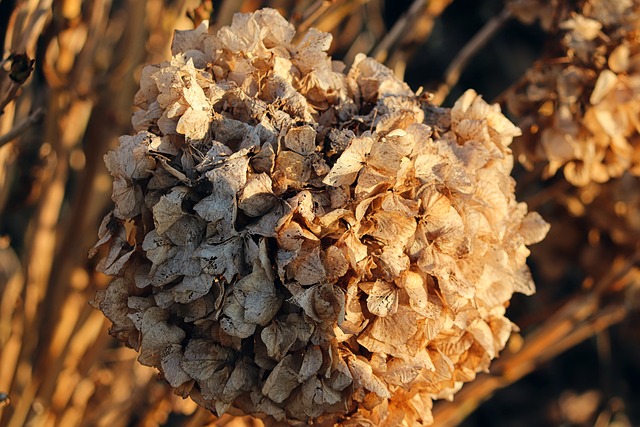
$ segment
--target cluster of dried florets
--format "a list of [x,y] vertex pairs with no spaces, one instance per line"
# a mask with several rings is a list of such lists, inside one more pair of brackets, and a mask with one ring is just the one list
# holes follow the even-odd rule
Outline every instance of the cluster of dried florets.
[[176,32],[171,62],[144,68],[136,104],[142,109],[133,117],[137,135],[120,137],[120,145],[105,158],[114,183],[115,210],[104,219],[96,248],[107,247],[98,269],[117,278],[93,302],[113,323],[111,333],[138,351],[140,363],[156,367],[177,391],[220,415],[231,407],[280,420],[357,425],[429,425],[432,399],[451,397],[460,386],[488,367],[514,329],[504,310],[514,291],[531,294],[534,290],[526,263],[527,245],[543,239],[549,225],[514,199],[510,142],[520,131],[501,114],[498,106],[490,106],[470,90],[450,110],[433,107],[374,59],[358,56],[347,74],[325,54],[332,36],[312,29],[296,43],[294,28],[276,12],[269,9],[235,16],[232,25],[210,35],[205,24],[192,31]]
[[602,183],[627,171],[640,176],[640,2],[636,0],[591,0],[578,2],[573,12],[559,7],[551,15],[559,19],[560,44],[558,49],[536,63],[527,73],[522,83],[509,94],[508,107],[531,126],[525,129],[523,160],[530,162],[542,160],[549,162],[545,173],[552,175],[563,166],[566,179],[574,185],[582,186],[592,182]]

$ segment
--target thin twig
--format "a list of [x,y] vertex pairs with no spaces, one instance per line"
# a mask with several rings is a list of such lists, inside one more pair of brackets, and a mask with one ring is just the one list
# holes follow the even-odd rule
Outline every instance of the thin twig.
[[[4,110],[6,106],[14,100],[18,95],[21,85],[13,81],[10,81],[6,90],[5,89],[1,95],[0,93],[0,116],[4,114]],[[0,84],[0,91],[2,87]]]
[[417,18],[422,8],[426,7],[426,0],[415,0],[407,11],[396,22],[388,33],[373,50],[370,55],[380,62],[383,62],[388,58],[391,47],[395,45],[405,32],[407,28],[411,28],[413,23]]
[[44,112],[42,108],[39,108],[32,112],[29,116],[19,123],[8,132],[0,137],[0,147],[1,147],[10,142],[19,136],[23,133],[28,129],[39,122],[44,116]]
[[315,21],[312,25],[321,31],[328,32],[333,31],[336,27],[353,13],[359,7],[367,1],[365,0],[340,0],[331,4]]
[[35,46],[37,39],[41,35],[46,24],[52,16],[52,6],[53,0],[40,0],[33,12],[29,14],[28,19],[24,26],[23,31],[16,47],[14,51],[27,52],[31,57],[35,57]]
[[410,59],[414,56],[415,52],[429,37],[433,30],[436,20],[454,0],[433,0],[428,2],[425,6],[410,22],[404,29],[401,36],[390,50],[387,58],[384,64],[393,69],[397,77],[403,80],[406,66]]
[[326,0],[317,0],[310,6],[305,10],[303,15],[301,15],[301,19],[297,26],[297,32],[301,33],[305,33],[322,14],[331,6],[331,2]]
[[[40,0],[35,8],[30,14],[20,14],[24,19],[16,19],[18,12],[12,18],[12,22],[11,26],[18,25],[18,28],[13,28],[13,32],[19,36],[12,39],[9,48],[10,52],[18,52],[25,53],[31,58],[35,57],[35,44],[43,29],[51,15],[51,10],[52,0]],[[2,72],[0,76],[0,116],[2,115],[5,107],[19,94],[19,90],[22,86],[22,82],[7,79],[10,73]]]
[[480,50],[503,26],[512,16],[511,12],[507,9],[503,9],[501,13],[493,18],[485,24],[459,52],[446,70],[444,82],[440,86],[436,92],[433,101],[436,105],[440,105],[448,95],[450,91],[457,83],[466,66],[469,62]]

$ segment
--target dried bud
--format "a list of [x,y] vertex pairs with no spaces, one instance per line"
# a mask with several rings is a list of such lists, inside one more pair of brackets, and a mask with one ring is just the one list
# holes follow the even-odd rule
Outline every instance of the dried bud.
[[34,68],[35,60],[29,58],[28,54],[22,53],[12,54],[9,58],[11,60],[11,64],[9,73],[9,77],[17,84],[24,84],[31,74]]
[[10,405],[11,401],[9,395],[6,393],[2,393],[4,392],[0,393],[0,408]]
[[158,368],[176,391],[220,415],[232,406],[243,412],[298,423],[358,425],[362,423],[411,426],[430,423],[432,399],[451,397],[463,382],[470,381],[501,351],[514,326],[505,318],[505,307],[514,292],[535,292],[526,263],[527,246],[544,238],[549,225],[515,199],[510,142],[521,131],[473,91],[469,91],[449,110],[426,104],[386,67],[360,54],[347,74],[326,55],[332,36],[313,29],[294,43],[294,28],[271,8],[249,14],[236,14],[231,26],[210,35],[205,22],[195,30],[175,33],[172,61],[144,68],[136,103],[142,109],[134,115],[135,136],[125,136],[105,160],[114,179],[114,211],[104,220],[96,247],[108,246],[99,269],[116,277],[108,289],[99,293],[94,302],[115,324],[110,332],[140,352],[139,362]]

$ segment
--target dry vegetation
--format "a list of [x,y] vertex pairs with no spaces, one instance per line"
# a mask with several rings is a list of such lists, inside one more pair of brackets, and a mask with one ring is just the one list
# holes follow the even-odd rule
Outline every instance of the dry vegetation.
[[[149,99],[135,98],[144,65],[168,60],[174,29],[194,29],[205,19],[211,19],[209,34],[230,23],[235,12],[274,6],[292,22],[300,38],[313,27],[334,35],[328,53],[353,68],[352,85],[362,85],[357,74],[373,64],[356,55],[363,52],[390,67],[400,79],[390,90],[412,99],[416,117],[402,120],[423,123],[421,102],[430,102],[435,114],[426,121],[435,128],[452,129],[460,144],[469,138],[459,122],[478,118],[466,110],[475,98],[471,92],[452,112],[436,107],[462,92],[458,83],[467,70],[478,70],[487,42],[516,32],[513,26],[540,29],[526,44],[538,48],[528,70],[521,69],[516,82],[499,82],[497,100],[525,134],[506,147],[516,134],[494,110],[492,122],[503,123],[501,147],[526,167],[514,169],[518,195],[552,224],[547,239],[532,248],[531,262],[539,293],[525,300],[515,299],[507,314],[524,332],[513,335],[487,373],[466,384],[451,402],[439,401],[432,406],[435,425],[459,425],[490,396],[504,388],[527,391],[532,407],[551,409],[542,422],[605,426],[638,424],[638,360],[637,308],[640,304],[640,179],[640,2],[596,0],[538,2],[534,0],[490,1],[486,22],[447,63],[443,75],[429,81],[412,79],[413,91],[421,84],[436,94],[417,96],[399,82],[415,63],[429,68],[424,42],[434,41],[448,47],[447,37],[467,24],[456,4],[470,5],[463,0],[415,1],[392,5],[381,0],[275,1],[1,0],[0,27],[3,45],[0,91],[0,426],[259,426],[262,421],[225,414],[218,419],[188,399],[177,396],[154,369],[138,364],[138,354],[109,337],[110,321],[87,303],[108,286],[110,278],[96,271],[98,260],[109,254],[104,246],[94,260],[86,256],[97,241],[101,219],[112,209],[111,178],[124,174],[114,154],[104,167],[103,155],[117,146],[119,135],[134,134],[131,119],[136,99],[135,131],[156,120],[146,115]],[[329,186],[352,185],[359,196],[373,190],[359,177],[366,175],[348,159],[370,151],[377,142],[364,136],[351,149],[336,152],[331,164],[318,165],[304,180],[316,178],[327,199],[345,199],[350,195],[330,194]],[[361,295],[388,296],[394,292],[374,281],[359,294],[370,315],[385,317],[390,309],[408,313],[418,305],[411,298],[383,304]],[[567,382],[532,390],[516,382],[531,373],[550,369],[574,371],[587,379],[578,385]],[[132,218],[145,209],[130,182],[115,200],[119,218]],[[157,166],[174,179],[181,177],[171,161],[156,155],[129,175],[129,181],[147,179],[147,171]],[[324,274],[343,261],[335,253],[319,253],[310,243],[295,253],[296,258],[316,258]],[[282,162],[315,154],[304,146],[302,126],[287,140]],[[599,375],[557,357],[576,347],[584,354],[595,354]],[[455,380],[470,381],[505,342],[477,349],[478,361]],[[187,193],[171,182],[161,213],[156,202],[148,210],[165,218]],[[260,312],[248,323],[234,319],[235,338],[245,338],[269,323]],[[480,417],[467,422],[500,425],[526,424],[526,412],[511,418],[491,411],[492,423]],[[274,198],[305,186],[277,175],[261,177],[273,181]],[[445,238],[462,245],[460,217],[433,214],[452,232]],[[275,204],[272,196],[258,204],[245,203],[239,207],[252,218],[263,214]],[[493,171],[477,173],[494,186],[505,181],[511,166],[499,165]],[[308,229],[315,219],[304,218],[303,200],[286,226]],[[304,93],[319,110],[333,96],[314,87]],[[125,325],[114,333],[134,347],[139,344],[133,328]],[[360,118],[359,127],[373,128],[397,107],[391,106],[378,117]],[[282,275],[305,284],[307,279],[294,261]],[[349,311],[353,335],[363,331],[364,314]],[[180,133],[199,138],[198,119],[182,125]],[[408,269],[378,255],[390,276]],[[505,251],[515,262],[500,283],[509,283],[520,266],[514,252]],[[296,303],[306,311],[302,289],[289,288]],[[163,368],[153,348],[141,361]],[[493,68],[508,68],[511,55],[504,52]],[[460,332],[454,343],[470,348],[472,339]],[[473,74],[474,89],[481,91],[486,78]],[[387,370],[386,362],[373,358],[369,362],[379,371]],[[514,284],[506,296],[497,298],[501,310],[508,305]],[[502,195],[504,209],[515,204],[512,194]],[[390,120],[380,126],[383,133],[399,125]],[[503,214],[494,213],[489,227],[497,227]],[[449,202],[470,215],[451,193]],[[97,269],[113,274],[121,272],[104,264]],[[158,290],[169,300],[184,296]],[[195,210],[204,197],[191,195]],[[454,123],[438,124],[445,112]],[[394,354],[392,350],[371,348],[371,352]],[[413,289],[405,273],[402,288]],[[336,225],[331,236],[347,233]],[[460,291],[451,290],[450,307]],[[394,241],[380,229],[378,238]],[[486,104],[474,104],[485,116]],[[379,159],[375,170],[385,169],[384,161]],[[540,239],[519,236],[528,244]],[[331,135],[338,146],[341,137],[337,132]],[[116,231],[103,227],[101,237]],[[119,246],[111,259],[122,258]],[[184,384],[174,375],[168,382]],[[209,399],[195,396],[205,407]],[[593,341],[595,350],[580,343]],[[422,417],[429,419],[427,402]],[[104,291],[93,304],[100,306]],[[316,120],[301,113],[305,122]],[[283,304],[279,294],[272,303]]]

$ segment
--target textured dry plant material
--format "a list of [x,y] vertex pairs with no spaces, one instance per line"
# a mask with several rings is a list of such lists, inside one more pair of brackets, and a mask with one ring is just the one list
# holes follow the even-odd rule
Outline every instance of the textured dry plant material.
[[[546,175],[551,177],[563,166],[566,179],[574,185],[583,186],[591,182],[602,183],[627,171],[640,176],[640,0],[592,0],[579,2],[574,11],[567,10],[563,2],[559,2],[563,9],[549,11],[545,16],[553,16],[559,23],[552,37],[561,42],[547,57],[540,60],[529,70],[524,79],[509,95],[508,106],[517,115],[533,125],[524,132],[522,161],[529,163],[541,160],[547,162]],[[532,20],[537,16],[526,12],[526,5],[533,7],[538,1],[513,1],[510,6],[522,20]],[[543,21],[543,26],[548,27],[550,23]]]
[[120,145],[104,157],[114,181],[114,209],[103,221],[94,253],[101,249],[100,271],[115,277],[108,289],[99,293],[93,303],[114,323],[110,333],[138,351],[140,363],[156,367],[177,392],[220,414],[231,408],[288,422],[314,421],[320,424],[412,426],[430,423],[432,399],[449,398],[479,371],[486,371],[514,328],[504,313],[513,292],[534,293],[526,262],[527,246],[544,238],[549,225],[514,199],[510,142],[520,131],[499,112],[470,90],[451,109],[435,108],[375,60],[359,55],[348,72],[326,55],[332,36],[312,29],[294,45],[294,28],[272,9],[249,14],[236,14],[231,26],[210,35],[205,22],[195,30],[175,33],[172,61],[145,67],[135,102],[140,109],[133,120],[137,135],[120,137]]

